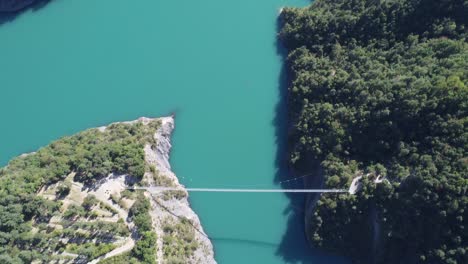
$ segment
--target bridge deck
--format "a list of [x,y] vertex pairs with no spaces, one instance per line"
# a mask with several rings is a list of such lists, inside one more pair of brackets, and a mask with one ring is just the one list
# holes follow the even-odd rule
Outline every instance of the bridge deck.
[[[348,193],[348,190],[340,189],[243,189],[221,188],[185,188],[186,191],[191,192],[223,192],[246,193]],[[180,188],[164,187],[134,187],[128,189],[141,190],[146,190],[150,192],[167,191],[173,191],[184,190]]]

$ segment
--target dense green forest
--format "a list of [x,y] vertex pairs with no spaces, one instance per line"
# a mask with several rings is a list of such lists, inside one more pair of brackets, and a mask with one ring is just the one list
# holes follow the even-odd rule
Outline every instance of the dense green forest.
[[287,57],[289,114],[291,125],[289,139],[291,163],[299,169],[306,164],[319,162],[324,171],[325,185],[331,188],[349,187],[353,178],[362,176],[360,191],[356,195],[344,194],[322,194],[314,210],[313,217],[307,224],[309,238],[313,245],[352,258],[355,263],[468,263],[467,197],[468,177],[468,133],[467,128],[468,114],[468,0],[317,0],[308,8],[285,8],[280,16],[282,22],[279,37],[288,51]]
[[[81,204],[74,204],[62,211],[64,199],[70,192],[71,184],[68,179],[72,176],[74,182],[81,183],[90,188],[99,180],[111,173],[130,175],[140,181],[146,170],[143,147],[145,143],[155,144],[153,135],[161,123],[157,120],[144,125],[140,122],[133,124],[113,124],[104,131],[92,129],[58,140],[34,153],[15,158],[5,167],[0,169],[0,263],[30,263],[34,260],[40,263],[48,263],[60,257],[54,254],[66,251],[84,256],[84,261],[95,258],[106,253],[114,248],[112,242],[115,238],[128,236],[129,231],[122,219],[115,223],[92,220],[97,218],[91,207],[102,207],[98,210],[115,214],[116,212],[92,196],[87,196]],[[149,201],[142,195],[138,195],[128,215],[136,225],[140,239],[127,257],[140,263],[154,263],[155,247],[154,242],[156,234],[151,230],[151,220],[149,214]],[[55,199],[48,199],[38,193],[44,186],[55,186],[51,195]],[[52,217],[58,217],[60,222],[51,224]],[[88,242],[96,240],[104,242],[95,244]],[[136,196],[127,191],[125,195]],[[58,224],[62,228],[55,228]]]

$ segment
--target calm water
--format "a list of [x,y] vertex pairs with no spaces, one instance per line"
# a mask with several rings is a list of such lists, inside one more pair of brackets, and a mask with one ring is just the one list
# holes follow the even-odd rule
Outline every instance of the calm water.
[[[308,0],[241,0],[231,1],[209,0],[195,1],[141,0],[137,1],[111,0],[58,0],[38,11],[25,13],[14,20],[0,26],[0,90],[0,119],[3,124],[0,130],[0,164],[5,164],[13,156],[36,149],[61,136],[114,121],[134,119],[141,116],[162,116],[173,111],[177,113],[172,165],[184,184],[193,187],[254,187],[277,188],[273,181],[276,172],[275,107],[279,100],[279,85],[281,62],[275,43],[276,19],[279,7],[286,5],[301,6],[308,4]],[[302,220],[291,216],[288,198],[281,194],[192,194],[191,199],[192,205],[201,218],[206,231],[213,239],[217,260],[221,263],[274,263],[293,262],[316,263],[339,263],[336,259],[325,257],[306,249],[302,229]]]

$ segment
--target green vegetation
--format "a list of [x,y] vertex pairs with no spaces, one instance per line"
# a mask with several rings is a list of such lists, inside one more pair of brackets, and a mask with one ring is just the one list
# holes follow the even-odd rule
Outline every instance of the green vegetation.
[[163,226],[164,235],[163,238],[163,251],[165,260],[167,260],[167,263],[174,264],[178,264],[187,263],[187,259],[191,257],[198,246],[198,243],[195,239],[195,230],[193,226],[187,218],[181,218],[180,221],[174,224],[169,219],[165,219]]
[[156,263],[156,243],[157,237],[155,232],[147,231],[141,233],[141,238],[137,241],[135,246],[132,251],[132,255],[134,255],[137,259],[141,261],[141,263],[150,264]]
[[83,202],[81,206],[85,208],[88,211],[92,209],[95,206],[100,204],[100,201],[93,195],[88,195],[84,198]]
[[74,205],[70,205],[64,213],[63,216],[65,219],[69,219],[73,218],[82,217],[86,216],[88,211],[82,206],[73,204]]
[[[149,200],[140,192],[138,192],[135,203],[134,203],[129,212],[129,216],[136,226],[140,237],[139,238],[134,247],[130,252],[101,261],[100,264],[113,263],[121,264],[134,263],[152,264],[156,263],[156,245],[157,235],[152,229],[152,221],[149,212],[151,206]],[[130,193],[126,194],[130,196]]]
[[156,240],[157,238],[155,232],[144,232],[141,237],[136,243],[135,247],[129,252],[122,254],[100,261],[99,264],[152,264],[156,263]]
[[160,173],[154,166],[150,166],[150,171],[153,177],[154,184],[157,186],[174,187],[175,185],[172,179],[165,175]]
[[172,190],[170,191],[164,191],[163,194],[162,199],[166,201],[170,200],[171,199],[175,199],[179,200],[186,197],[187,195],[185,191],[181,190]]
[[[92,184],[111,173],[120,174],[128,174],[137,178],[141,179],[145,172],[145,165],[143,147],[145,143],[154,144],[153,134],[160,125],[159,121],[154,121],[145,126],[140,122],[133,124],[115,124],[110,126],[103,132],[96,129],[91,129],[56,141],[34,153],[11,160],[7,166],[0,169],[0,263],[30,263],[34,260],[47,264],[53,258],[52,253],[66,250],[63,241],[77,244],[76,248],[82,250],[89,257],[109,250],[116,236],[128,235],[128,231],[123,223],[114,224],[97,221],[90,223],[81,223],[88,218],[96,218],[97,214],[90,209],[98,205],[102,209],[115,214],[116,212],[111,206],[100,202],[94,197],[90,196],[86,197],[84,203],[80,205],[74,204],[70,205],[65,212],[61,212],[62,200],[71,192],[71,183],[64,179],[75,172],[74,180],[87,184]],[[49,200],[37,194],[41,188],[58,183],[56,190],[57,197],[53,200]],[[89,239],[103,240],[111,242],[102,243],[98,248],[91,248],[87,245],[82,245]],[[59,224],[50,222],[53,216],[63,217],[63,223]],[[54,227],[62,224],[63,230]]]
[[123,174],[127,173],[136,177],[142,178],[145,172],[145,168],[142,138],[146,138],[141,134],[145,133],[143,124],[139,123],[136,125],[131,125],[119,124],[111,125],[105,133],[97,133],[92,130],[83,132],[85,140],[81,140],[81,142],[75,150],[74,158],[71,158],[72,167],[77,172],[77,176],[80,180],[85,182],[94,181],[111,173]]
[[114,222],[95,221],[91,222],[72,222],[74,221],[66,222],[62,222],[62,225],[67,229],[73,232],[81,230],[85,230],[89,233],[88,237],[112,238],[115,236],[123,237],[127,237],[130,233],[126,225],[121,218],[119,221],[114,223]]
[[115,245],[106,243],[96,244],[92,242],[89,243],[78,244],[72,243],[68,245],[67,244],[66,251],[68,252],[76,254],[85,256],[89,259],[94,259],[107,253],[111,251],[115,248]]
[[153,230],[152,229],[152,222],[151,217],[149,213],[149,210],[151,206],[149,201],[148,200],[144,195],[140,193],[132,207],[131,207],[129,212],[129,216],[133,222],[134,222],[137,227],[139,232],[142,233]]
[[155,263],[156,257],[156,234],[152,228],[152,220],[149,212],[151,205],[148,199],[141,193],[140,193],[136,201],[130,209],[129,214],[132,220],[135,224],[140,235],[140,237],[132,251],[132,256],[141,261],[141,263],[150,264]]
[[102,264],[135,264],[139,263],[137,259],[133,258],[133,260],[130,255],[130,252],[127,252],[113,257],[102,260],[97,263]]
[[126,198],[131,200],[136,199],[137,195],[137,192],[136,192],[132,190],[126,189],[121,192],[121,196],[122,198]]
[[57,188],[57,195],[63,197],[69,194],[71,189],[71,183],[72,182],[64,180],[66,181],[59,183],[58,187]]
[[[310,163],[321,162],[327,187],[348,187],[354,176],[363,175],[362,188],[356,195],[322,195],[315,209],[314,217],[308,224],[310,239],[314,245],[341,254],[351,256],[356,263],[365,263],[374,258],[377,263],[468,263],[466,222],[467,217],[468,158],[467,110],[468,96],[468,46],[467,41],[468,5],[466,1],[454,0],[332,0],[316,0],[308,9],[287,8],[281,13],[282,27],[279,36],[288,50],[287,67],[290,76],[289,93],[289,111],[292,128],[290,136],[291,163],[301,170]],[[374,219],[381,228],[374,238]],[[374,182],[378,176],[388,179],[378,184]],[[377,251],[372,250],[374,245],[378,245]]]

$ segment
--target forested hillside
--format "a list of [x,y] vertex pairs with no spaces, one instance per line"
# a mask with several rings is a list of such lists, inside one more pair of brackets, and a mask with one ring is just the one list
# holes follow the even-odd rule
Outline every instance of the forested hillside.
[[[100,181],[111,173],[132,175],[137,182],[141,181],[145,173],[146,166],[143,149],[144,144],[154,143],[153,135],[160,124],[157,120],[145,126],[140,122],[133,125],[127,124],[113,124],[104,131],[91,129],[69,137],[65,137],[36,152],[13,159],[6,167],[0,169],[0,263],[85,263],[113,250],[127,237],[131,235],[131,226],[137,226],[133,232],[138,232],[141,237],[134,250],[128,255],[140,263],[155,263],[155,244],[149,244],[138,250],[138,245],[150,237],[154,237],[155,233],[151,231],[151,220],[147,208],[139,204],[150,204],[144,196],[126,190],[112,194],[113,198],[112,202],[99,198],[95,192]],[[150,252],[144,254],[137,251]]]
[[468,2],[463,0],[316,0],[308,9],[286,8],[281,14],[282,24],[279,36],[288,50],[287,65],[289,76],[289,111],[292,128],[290,135],[290,159],[294,166],[319,161],[324,170],[325,183],[329,188],[348,187],[353,178],[361,176],[360,189],[356,195],[322,195],[316,206],[313,219],[307,223],[310,239],[315,246],[352,257],[355,263],[468,263],[468,231],[466,227],[467,216],[468,156],[467,110],[468,98],[468,45],[467,40]]
[[[140,263],[146,264],[163,263],[215,263],[212,245],[204,233],[199,219],[189,206],[188,195],[169,166],[170,136],[174,127],[173,117],[155,119],[143,118],[130,122],[116,123],[97,129],[91,129],[56,141],[34,153],[23,155],[10,161],[6,167],[0,169],[0,264],[45,263],[110,263],[117,264]],[[129,187],[153,186],[170,187],[180,189],[151,193]]]

